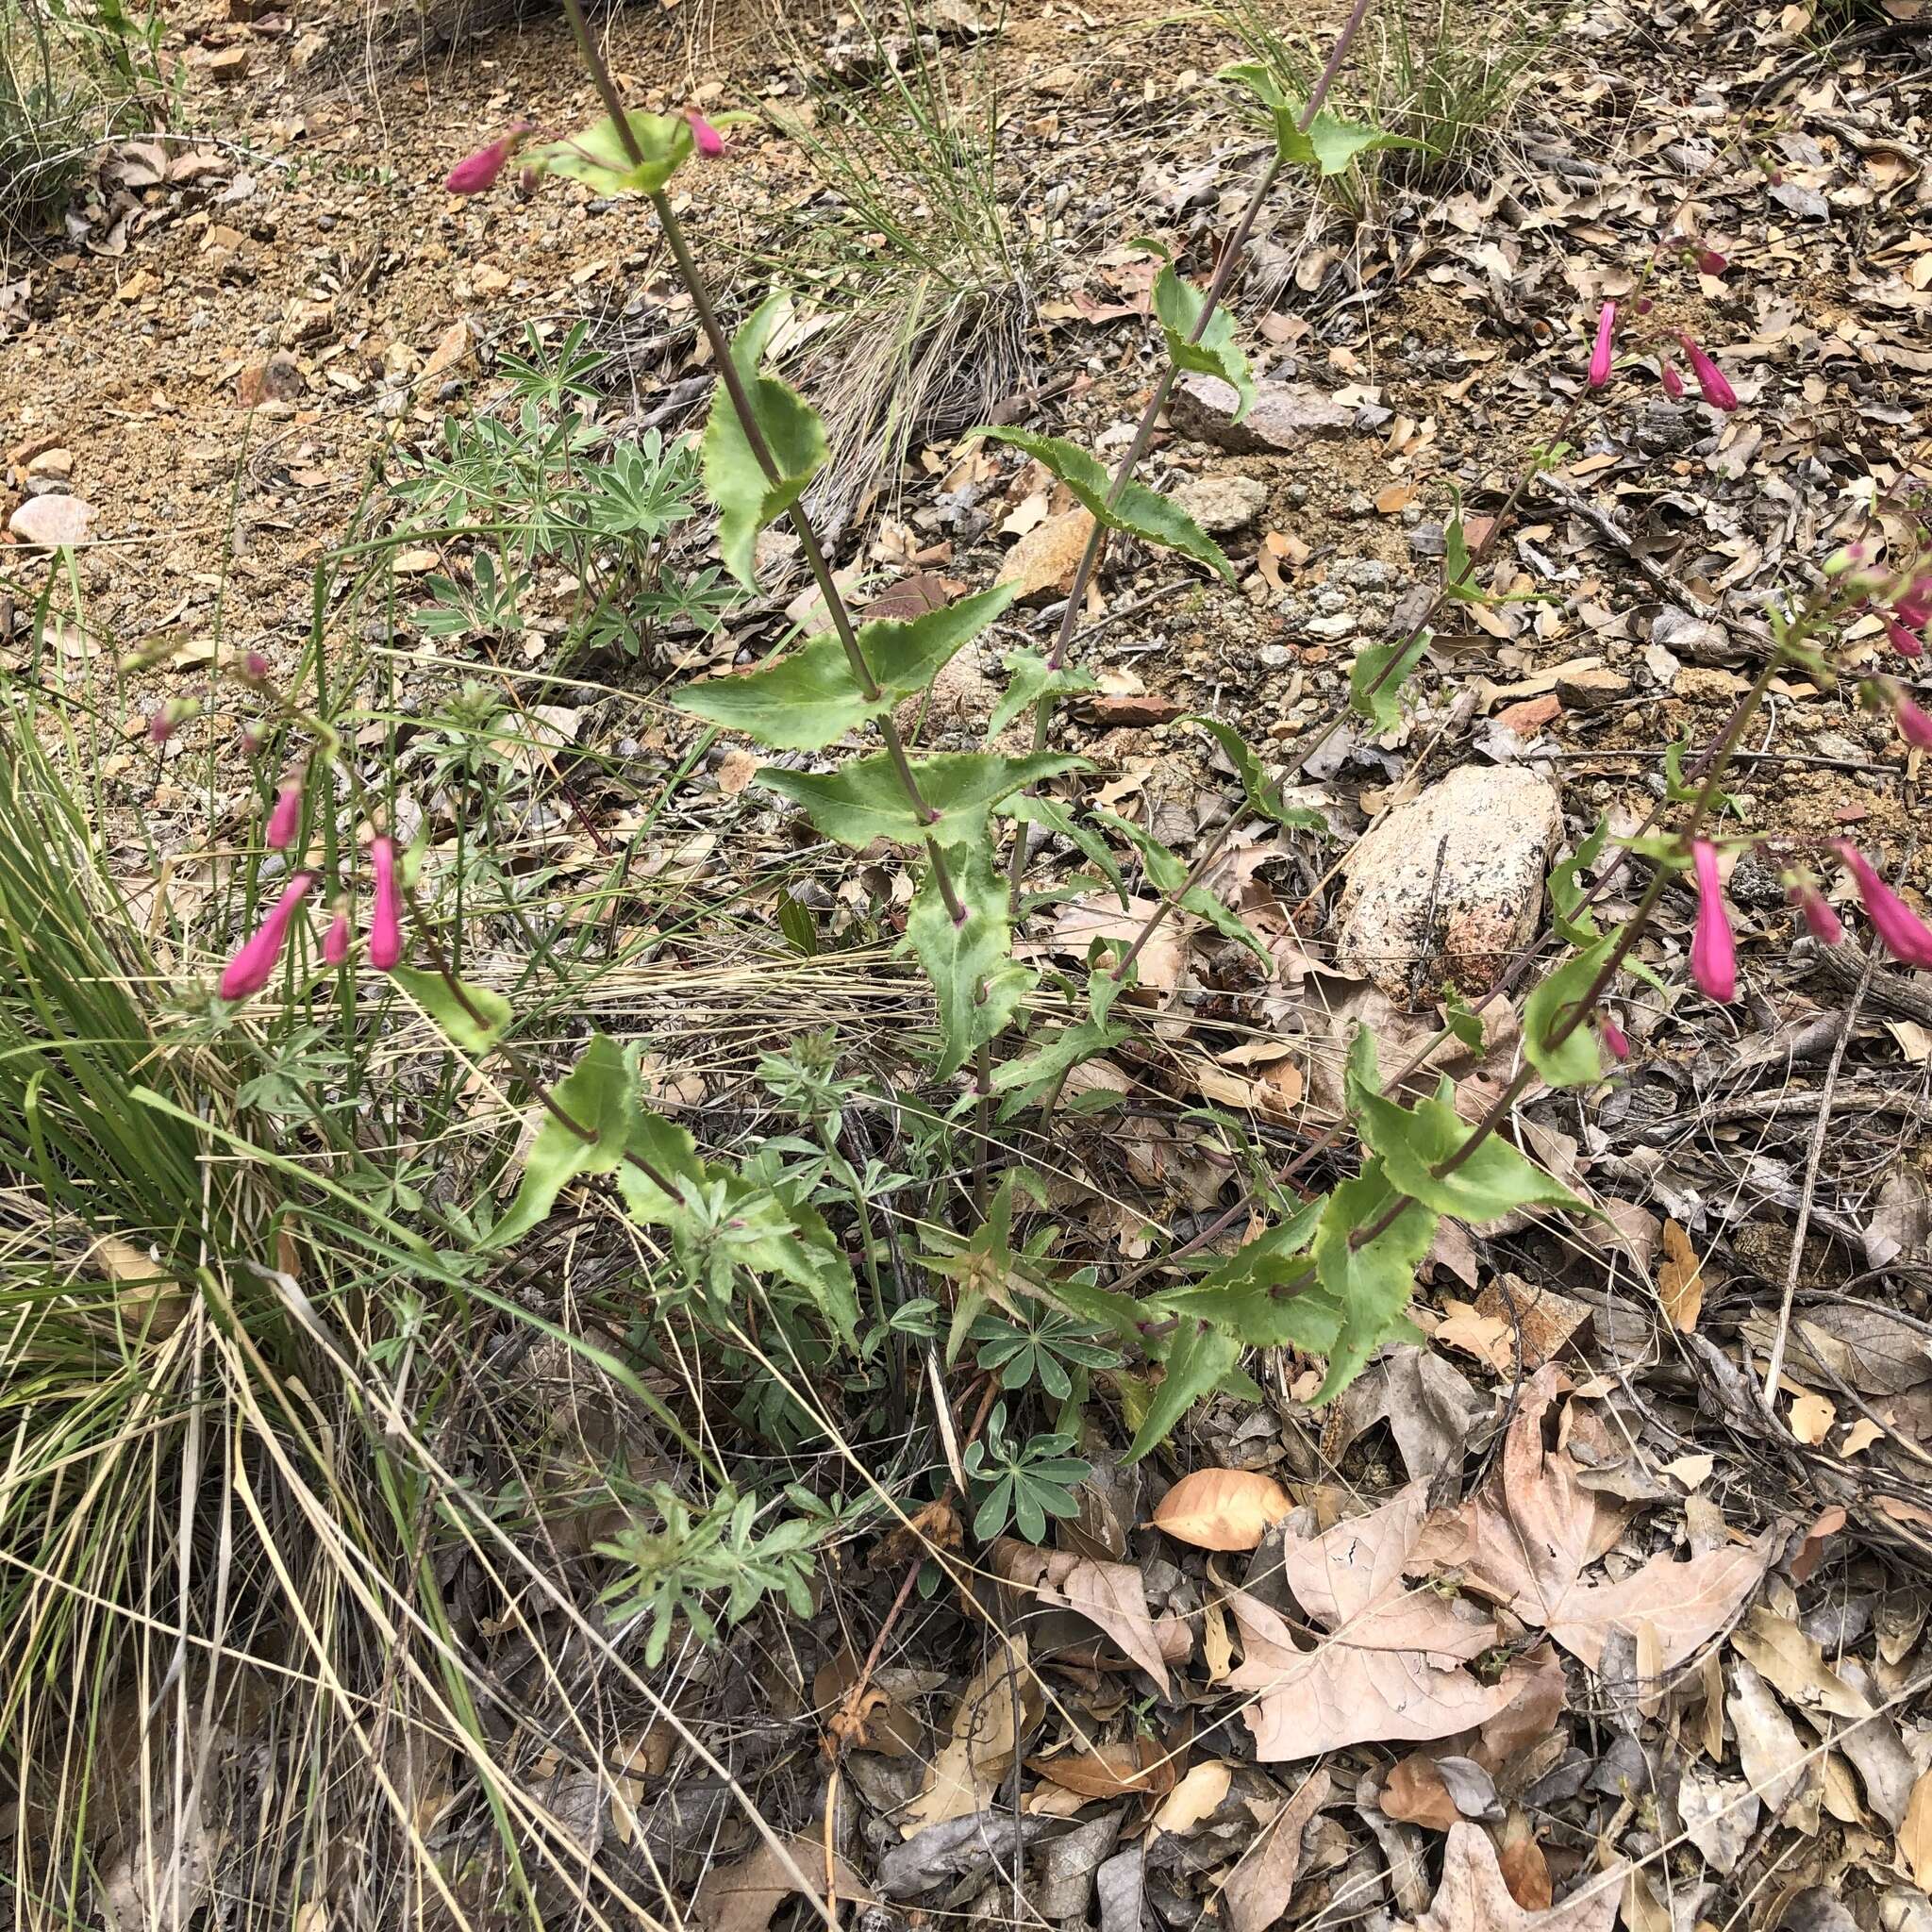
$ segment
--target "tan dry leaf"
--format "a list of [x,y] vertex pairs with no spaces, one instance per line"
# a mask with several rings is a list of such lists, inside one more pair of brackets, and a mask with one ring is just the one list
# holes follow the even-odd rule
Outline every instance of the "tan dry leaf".
[[1903,1824],[1898,1834],[1898,1854],[1911,1872],[1913,1882],[1921,1890],[1932,1890],[1932,1769],[1918,1778],[1911,1791]]
[[1841,1456],[1848,1457],[1859,1455],[1884,1437],[1883,1426],[1868,1418],[1861,1418],[1849,1426],[1840,1448]]
[[1268,1819],[1224,1885],[1220,1901],[1231,1932],[1269,1932],[1285,1915],[1301,1863],[1303,1834],[1308,1823],[1327,1802],[1332,1789],[1328,1773],[1318,1769]]
[[926,1825],[972,1814],[990,1804],[997,1778],[1010,1766],[1021,1738],[1032,1724],[1026,1710],[1034,1687],[1024,1636],[1016,1636],[999,1644],[966,1688],[953,1715],[949,1739],[930,1767],[924,1786],[900,1819],[902,1836],[909,1838]]
[[1179,1835],[1186,1834],[1214,1813],[1225,1799],[1232,1780],[1232,1765],[1218,1761],[1208,1761],[1195,1765],[1182,1776],[1156,1812],[1152,1821],[1153,1829]]
[[1662,1236],[1664,1258],[1658,1265],[1657,1277],[1659,1298],[1667,1318],[1679,1332],[1693,1331],[1698,1322],[1705,1288],[1702,1267],[1686,1229],[1674,1220],[1666,1219]]
[[1678,1563],[1666,1550],[1620,1581],[1588,1585],[1580,1577],[1601,1547],[1603,1503],[1580,1483],[1581,1470],[1565,1449],[1543,1446],[1543,1420],[1559,1388],[1558,1371],[1548,1364],[1525,1385],[1498,1471],[1484,1491],[1430,1530],[1417,1554],[1421,1562],[1447,1561],[1462,1568],[1467,1583],[1550,1634],[1594,1671],[1612,1629],[1637,1637],[1646,1624],[1655,1634],[1658,1667],[1668,1673],[1726,1624],[1766,1570],[1774,1546],[1771,1533],[1752,1544],[1721,1547]]
[[1500,1374],[1511,1374],[1515,1365],[1514,1327],[1506,1318],[1479,1313],[1474,1304],[1451,1297],[1444,1297],[1445,1318],[1435,1327],[1430,1339],[1443,1347],[1457,1349],[1474,1356]]
[[1553,1888],[1546,1858],[1537,1839],[1527,1835],[1505,1842],[1498,1855],[1499,1869],[1513,1901],[1527,1911],[1541,1912],[1552,1905]]
[[108,1234],[98,1241],[88,1256],[85,1266],[120,1289],[113,1301],[122,1326],[137,1331],[144,1327],[155,1338],[165,1337],[177,1327],[187,1312],[190,1300],[188,1291],[143,1250],[121,1237]]
[[1203,1657],[1207,1672],[1207,1682],[1211,1686],[1225,1682],[1233,1668],[1233,1646],[1225,1611],[1219,1598],[1210,1598],[1203,1606]]
[[1219,1551],[1250,1551],[1257,1547],[1270,1528],[1291,1511],[1292,1501],[1279,1483],[1261,1472],[1211,1468],[1190,1472],[1167,1491],[1151,1518],[1152,1524],[1175,1540],[1194,1547]]
[[[746,1857],[731,1865],[712,1868],[700,1883],[692,1899],[693,1917],[705,1932],[765,1932],[782,1901],[797,1892],[824,1906],[826,1859],[824,1844],[805,1833],[789,1840],[783,1851],[763,1840]],[[836,1853],[832,1861],[832,1879],[839,1903],[874,1904],[876,1897]]]
[[1229,1597],[1242,1635],[1243,1661],[1228,1679],[1230,1688],[1260,1693],[1244,1711],[1261,1761],[1302,1759],[1364,1740],[1430,1740],[1480,1724],[1507,1707],[1524,1688],[1520,1675],[1486,1686],[1460,1667],[1496,1642],[1496,1625],[1465,1605],[1408,1586],[1406,1577],[1426,1510],[1426,1485],[1418,1483],[1374,1511],[1338,1524],[1316,1538],[1285,1541],[1281,1574],[1301,1607],[1329,1633],[1314,1651],[1303,1650],[1284,1620],[1260,1601],[1238,1591]]
[[1033,1593],[1044,1607],[1075,1610],[1113,1640],[1129,1659],[1155,1680],[1163,1697],[1169,1695],[1169,1680],[1161,1637],[1149,1612],[1141,1573],[1135,1566],[1086,1557],[1072,1552],[1047,1552],[1008,1537],[997,1540],[991,1554],[993,1570],[1008,1583]]
[[1762,1604],[1755,1606],[1741,1625],[1732,1634],[1731,1644],[1785,1699],[1808,1716],[1821,1712],[1850,1720],[1865,1718],[1872,1710],[1869,1702],[1824,1663],[1822,1647],[1790,1619]]
[[1837,1420],[1836,1407],[1828,1398],[1811,1391],[1801,1391],[1793,1400],[1790,1419],[1790,1426],[1796,1441],[1810,1446],[1817,1446],[1824,1441]]
[[1463,1816],[1431,1758],[1417,1751],[1401,1759],[1387,1774],[1376,1802],[1384,1816],[1444,1832]]
[[1614,1874],[1591,1874],[1564,1905],[1543,1911],[1525,1909],[1510,1893],[1492,1841],[1481,1826],[1460,1822],[1449,1830],[1441,1885],[1427,1913],[1413,1923],[1413,1932],[1610,1932],[1618,1911],[1622,1888]]

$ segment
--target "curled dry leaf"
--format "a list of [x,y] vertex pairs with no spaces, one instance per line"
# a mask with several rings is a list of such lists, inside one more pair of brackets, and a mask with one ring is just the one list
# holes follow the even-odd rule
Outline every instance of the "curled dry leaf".
[[909,1838],[925,1826],[975,1813],[991,1803],[997,1779],[1009,1768],[1021,1740],[1036,1721],[1041,1699],[1030,1666],[1024,1636],[1017,1636],[996,1642],[985,1664],[965,1689],[953,1716],[949,1739],[931,1766],[924,1786],[899,1821],[903,1837]]
[[1291,1512],[1293,1503],[1280,1484],[1261,1472],[1213,1468],[1190,1472],[1169,1490],[1152,1515],[1152,1524],[1177,1541],[1198,1548],[1221,1551],[1250,1551],[1257,1547],[1268,1530]]
[[1696,1327],[1705,1291],[1704,1270],[1687,1231],[1675,1220],[1665,1220],[1662,1237],[1664,1257],[1657,1267],[1657,1279],[1659,1297],[1666,1317],[1674,1328],[1687,1333]]
[[[822,1907],[825,1899],[826,1856],[824,1844],[803,1833],[790,1840],[782,1849],[761,1841],[747,1857],[732,1864],[712,1868],[699,1884],[692,1901],[694,1922],[706,1932],[765,1932],[782,1901],[800,1891]],[[831,1877],[839,1903],[871,1905],[876,1898],[842,1858],[833,1855]]]
[[1326,1771],[1317,1769],[1268,1819],[1225,1882],[1221,1898],[1230,1932],[1266,1932],[1284,1918],[1301,1865],[1304,1829],[1329,1798],[1332,1783]]
[[1194,1766],[1182,1776],[1157,1811],[1152,1822],[1153,1829],[1179,1835],[1189,1833],[1216,1811],[1226,1797],[1232,1780],[1232,1765],[1209,1759]]

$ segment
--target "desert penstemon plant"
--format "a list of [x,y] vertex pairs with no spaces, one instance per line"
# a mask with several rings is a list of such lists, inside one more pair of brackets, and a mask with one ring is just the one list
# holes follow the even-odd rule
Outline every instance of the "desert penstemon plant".
[[[784,304],[771,296],[727,341],[666,186],[688,159],[724,152],[724,136],[700,115],[630,113],[620,100],[574,0],[566,3],[607,115],[580,135],[533,147],[520,126],[450,172],[453,192],[487,190],[521,151],[525,169],[649,199],[713,353],[721,379],[704,438],[704,470],[725,564],[749,586],[761,528],[789,520],[831,625],[775,664],[686,689],[683,708],[780,750],[822,753],[871,724],[884,748],[821,774],[768,766],[758,776],[835,841],[862,852],[880,837],[924,853],[906,938],[936,989],[941,1078],[974,1063],[980,1096],[1050,1107],[1067,1070],[1124,1036],[1113,1008],[1156,923],[1177,907],[1261,949],[1192,868],[1131,824],[1112,822],[1138,848],[1158,908],[1132,943],[1093,960],[1086,1017],[993,1070],[989,1049],[1025,1010],[1039,976],[1012,956],[1028,822],[1059,831],[1110,869],[1106,844],[1035,786],[1082,766],[1043,749],[1054,702],[1085,680],[1069,659],[1085,590],[1108,532],[1124,532],[1232,575],[1219,549],[1175,505],[1132,479],[1172,383],[1186,369],[1219,375],[1246,405],[1254,385],[1219,301],[1266,193],[1287,167],[1331,172],[1387,138],[1323,112],[1319,102],[1367,8],[1354,8],[1313,100],[1288,102],[1255,70],[1234,70],[1269,108],[1276,147],[1204,294],[1164,265],[1154,296],[1169,356],[1128,453],[1112,476],[1073,445],[1021,430],[984,430],[1040,460],[1095,518],[1052,653],[1008,658],[1013,680],[991,732],[1032,707],[1034,751],[911,757],[892,715],[1001,615],[1009,593],[988,590],[910,621],[853,622],[799,497],[826,457],[824,431],[808,403],[760,366]],[[956,1283],[949,1362],[991,1292],[1037,1294],[1111,1332],[1165,1371],[1140,1411],[1131,1455],[1146,1455],[1204,1392],[1248,1385],[1238,1365],[1247,1347],[1291,1344],[1329,1360],[1324,1396],[1339,1391],[1382,1342],[1405,1335],[1415,1274],[1443,1214],[1478,1223],[1526,1207],[1588,1211],[1499,1133],[1531,1084],[1586,1086],[1628,1048],[1606,1001],[1674,879],[1691,872],[1704,891],[1691,976],[1712,997],[1730,994],[1710,813],[1731,755],[1780,669],[1831,672],[1821,639],[1854,607],[1881,608],[1901,653],[1917,650],[1932,582],[1848,552],[1797,610],[1774,617],[1770,658],[1706,763],[1679,826],[1629,845],[1653,870],[1632,918],[1614,933],[1572,922],[1576,949],[1526,1000],[1524,1066],[1481,1122],[1463,1122],[1447,1086],[1407,1105],[1378,1081],[1374,1040],[1361,1035],[1349,1058],[1346,1115],[1364,1150],[1363,1168],[1192,1282],[1135,1297],[1052,1273],[1036,1253],[1015,1253],[1007,1234],[1010,1195],[964,1249],[925,1257],[931,1274]],[[425,922],[416,922],[435,970],[418,974],[402,962],[403,860],[379,838],[368,963],[392,974],[463,1051],[506,1055],[545,1115],[525,1158],[519,1195],[488,1239],[503,1246],[542,1221],[567,1181],[609,1173],[634,1216],[667,1231],[724,1313],[741,1274],[802,1290],[849,1344],[857,1328],[853,1274],[823,1221],[801,1202],[699,1156],[690,1136],[643,1107],[637,1056],[596,1035],[573,1072],[548,1089],[506,1041],[508,1004],[458,979]],[[1357,654],[1349,707],[1384,724],[1427,639],[1418,631]],[[1932,959],[1932,935],[1850,847],[1840,847],[1881,939],[1903,958]],[[309,888],[300,874],[230,968],[238,997],[265,987]],[[1235,764],[1249,808],[1288,827],[1307,822],[1227,725],[1202,719]],[[1531,470],[1473,550],[1454,521],[1439,599],[1482,600],[1473,573],[1533,477]],[[1835,924],[1803,854],[1773,841],[1811,931]],[[1606,304],[1581,391],[1557,434],[1615,368],[1618,314]],[[1682,342],[1705,402],[1726,410],[1738,400],[1717,365],[1687,337]],[[1928,723],[1898,685],[1876,679],[1867,689],[1920,743]],[[345,971],[353,938],[339,914],[323,943],[324,961]],[[1007,877],[996,861],[995,816],[1019,821]],[[272,815],[271,835],[291,836],[285,790]],[[326,727],[289,712],[332,757]],[[1723,269],[1714,252],[1688,242],[1707,274]]]

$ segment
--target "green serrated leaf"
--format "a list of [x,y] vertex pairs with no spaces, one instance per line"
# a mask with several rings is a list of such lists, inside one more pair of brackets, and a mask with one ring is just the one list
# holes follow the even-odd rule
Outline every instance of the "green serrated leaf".
[[1569,943],[1581,947],[1594,944],[1602,932],[1587,905],[1590,890],[1583,884],[1582,873],[1596,866],[1608,838],[1608,818],[1601,816],[1591,833],[1580,843],[1572,857],[1554,867],[1547,876],[1555,930]]
[[996,808],[998,814],[1024,823],[1037,823],[1068,839],[1108,878],[1124,908],[1129,905],[1129,897],[1119,867],[1104,840],[1090,827],[1079,823],[1059,801],[1033,791],[1009,797]]
[[1012,958],[1008,888],[996,870],[989,845],[984,841],[947,847],[942,854],[964,917],[957,921],[942,899],[935,869],[928,866],[908,914],[905,943],[918,958],[935,990],[941,1024],[941,1046],[937,1071],[942,1078],[958,1069],[977,1049],[1001,1034],[1038,981],[1037,973]]
[[1299,125],[1307,105],[1286,94],[1267,66],[1253,61],[1224,69],[1224,75],[1247,87],[1263,102],[1272,122],[1281,162],[1313,169],[1324,178],[1345,172],[1361,154],[1376,149],[1423,148],[1428,144],[1385,132],[1325,111],[1318,113],[1307,133]]
[[727,567],[746,587],[756,589],[755,543],[758,531],[793,504],[830,455],[823,424],[816,412],[784,382],[758,373],[767,341],[789,309],[791,297],[782,291],[771,295],[747,320],[730,347],[731,359],[747,395],[752,414],[778,474],[768,478],[722,382],[714,396],[702,443],[705,490],[719,508],[718,548]]
[[1341,1319],[1324,1382],[1313,1400],[1319,1405],[1330,1399],[1355,1378],[1376,1347],[1400,1333],[1414,1285],[1414,1272],[1429,1251],[1440,1216],[1435,1210],[1414,1201],[1407,1203],[1387,1230],[1357,1247],[1350,1238],[1373,1225],[1397,1198],[1378,1161],[1371,1161],[1356,1178],[1338,1187],[1328,1201],[1314,1236],[1312,1252],[1319,1281],[1341,1309]]
[[1320,1196],[1229,1256],[1198,1281],[1149,1297],[1167,1312],[1222,1326],[1249,1347],[1293,1345],[1313,1354],[1328,1354],[1341,1328],[1341,1308],[1314,1276],[1307,1252],[1326,1202]]
[[1139,851],[1147,881],[1160,896],[1177,894],[1176,905],[1248,949],[1273,972],[1275,963],[1264,941],[1229,908],[1200,885],[1183,889],[1190,869],[1171,849],[1141,827],[1101,808],[1093,808],[1092,815],[1115,826]]
[[509,1001],[501,994],[468,981],[458,981],[463,995],[460,1000],[442,974],[400,966],[391,969],[389,976],[441,1028],[458,1049],[475,1058],[486,1057],[511,1023],[513,1012]]
[[1460,995],[1452,991],[1441,1008],[1444,1025],[1454,1039],[1470,1051],[1480,1052],[1484,1046],[1484,1027],[1480,1015],[1467,1005]]
[[1452,1107],[1453,1084],[1445,1079],[1441,1092],[1407,1109],[1382,1096],[1364,1096],[1357,1118],[1363,1141],[1380,1158],[1384,1173],[1395,1189],[1426,1206],[1475,1224],[1495,1220],[1515,1209],[1541,1206],[1588,1211],[1584,1204],[1499,1135],[1491,1132],[1453,1172],[1437,1172],[1465,1146],[1474,1130]]
[[821,834],[861,852],[878,838],[914,844],[929,838],[945,846],[975,838],[991,808],[1012,793],[1070,771],[1087,768],[1087,760],[1066,755],[1045,754],[1016,758],[976,753],[953,753],[909,760],[921,795],[939,817],[930,821],[920,820],[905,791],[890,753],[850,762],[831,774],[809,774],[767,766],[757,773],[758,780],[800,806]]
[[581,179],[600,196],[659,192],[695,150],[690,124],[681,116],[664,116],[634,111],[625,116],[642,158],[634,163],[612,118],[604,118],[574,136],[523,152],[517,165]]
[[1187,511],[1171,499],[1129,479],[1115,501],[1108,501],[1114,485],[1106,469],[1091,455],[1063,441],[1011,427],[981,425],[967,434],[993,439],[1022,449],[1048,469],[1105,527],[1129,533],[1155,546],[1178,550],[1234,583],[1237,575],[1224,553]]
[[1400,691],[1422,660],[1433,635],[1426,630],[1410,639],[1395,639],[1386,643],[1366,645],[1357,655],[1350,675],[1350,708],[1357,714],[1372,721],[1379,731],[1392,728],[1401,719]]
[[1003,1124],[1058,1086],[1074,1068],[1116,1045],[1129,1035],[1124,1025],[1089,1019],[1058,1029],[1030,1054],[1002,1063],[993,1070],[991,1084],[994,1092],[1006,1095],[999,1116]]
[[1279,782],[1269,778],[1258,758],[1237,730],[1221,721],[1200,714],[1187,714],[1178,722],[1197,724],[1213,736],[1236,770],[1249,808],[1287,829],[1311,831],[1326,835],[1329,828],[1324,816],[1314,808],[1285,804]]
[[1098,680],[1091,671],[1072,666],[1052,667],[1045,658],[1035,652],[1016,651],[1003,655],[1002,661],[1009,675],[1009,683],[987,727],[986,736],[990,741],[1017,718],[1044,699],[1057,700],[1063,695],[1098,689]]
[[907,620],[878,620],[860,626],[857,640],[881,691],[875,698],[864,698],[840,639],[829,631],[813,639],[783,659],[749,673],[687,687],[675,701],[678,708],[779,749],[819,750],[923,691],[954,655],[991,624],[1009,606],[1016,587],[1003,585]]
[[1228,308],[1217,307],[1204,327],[1200,327],[1206,296],[1191,284],[1182,279],[1170,261],[1158,274],[1153,290],[1154,313],[1163,332],[1170,359],[1176,368],[1219,377],[1237,391],[1238,403],[1232,420],[1239,425],[1255,404],[1257,392],[1247,358],[1235,343],[1235,320]]
[[1227,1332],[1200,1324],[1185,1322],[1166,1358],[1164,1378],[1154,1391],[1124,1459],[1130,1464],[1143,1458],[1166,1439],[1195,1402],[1217,1388],[1238,1364],[1242,1344]]
[[1611,931],[1544,978],[1524,1001],[1522,1015],[1524,1054],[1549,1086],[1560,1088],[1593,1084],[1604,1075],[1602,1050],[1597,1034],[1588,1016],[1557,1045],[1554,1036],[1572,1018],[1577,1002],[1587,996],[1621,935]]
[[520,1237],[545,1218],[562,1187],[576,1176],[611,1172],[621,1164],[639,1114],[637,1072],[614,1041],[601,1034],[592,1037],[573,1071],[552,1090],[552,1100],[562,1112],[591,1137],[587,1139],[543,1110],[541,1124],[525,1158],[524,1178],[512,1207],[487,1235],[483,1246],[496,1249]]

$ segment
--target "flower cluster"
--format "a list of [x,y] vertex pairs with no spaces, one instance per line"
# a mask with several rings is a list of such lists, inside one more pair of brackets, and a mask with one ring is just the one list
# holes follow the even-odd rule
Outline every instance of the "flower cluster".
[[[239,1003],[266,987],[283,954],[295,915],[315,884],[314,873],[297,872],[257,929],[230,959],[217,985],[221,998]],[[396,968],[403,957],[403,902],[393,839],[382,835],[372,841],[371,856],[375,883],[368,937],[368,955],[371,965],[384,972]],[[270,819],[266,841],[275,848],[291,842],[300,815],[301,787],[293,784],[280,791]],[[351,950],[352,935],[347,910],[336,911],[321,946],[324,962],[333,968],[345,962]]]

